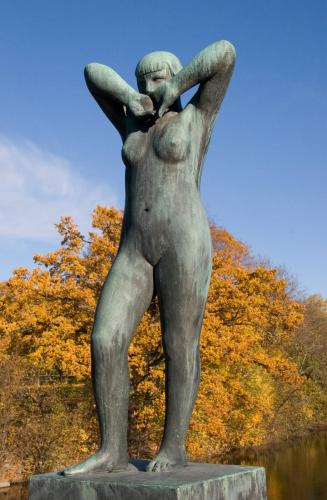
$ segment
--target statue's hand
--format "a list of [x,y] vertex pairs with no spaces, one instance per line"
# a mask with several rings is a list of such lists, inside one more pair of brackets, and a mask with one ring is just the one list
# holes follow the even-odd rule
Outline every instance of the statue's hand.
[[154,115],[155,113],[153,106],[153,103],[150,97],[146,95],[135,92],[135,94],[131,95],[128,102],[128,109],[135,117],[140,118],[148,118]]
[[151,93],[151,97],[155,103],[157,110],[157,114],[159,118],[164,115],[174,103],[178,97],[178,94],[174,86],[171,82],[171,80],[166,80],[163,84],[159,86]]

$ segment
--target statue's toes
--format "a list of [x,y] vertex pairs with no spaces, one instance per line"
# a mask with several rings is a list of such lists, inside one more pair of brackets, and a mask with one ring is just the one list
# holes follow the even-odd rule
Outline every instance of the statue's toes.
[[152,460],[147,466],[146,470],[148,471],[146,472],[155,472],[155,468],[157,464],[156,460]]
[[83,472],[83,470],[81,467],[75,466],[74,466],[67,468],[60,472],[60,474],[64,476],[68,476],[76,474],[79,474]]
[[106,465],[108,462],[108,454],[104,453],[97,453],[86,460],[82,462],[72,466],[65,469],[61,472],[62,475],[67,476],[78,474],[88,473],[102,471],[106,470]]
[[160,463],[159,468],[160,472],[166,472],[172,470],[173,466],[172,465],[169,461],[164,461]]
[[147,471],[150,472],[166,472],[172,470],[173,466],[173,464],[166,459],[162,460],[158,459],[150,462],[147,467]]

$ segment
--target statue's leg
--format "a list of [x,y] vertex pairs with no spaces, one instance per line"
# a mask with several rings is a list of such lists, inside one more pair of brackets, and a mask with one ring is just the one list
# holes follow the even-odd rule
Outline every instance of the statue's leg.
[[148,471],[164,471],[176,466],[186,464],[185,443],[186,433],[198,390],[200,371],[199,342],[204,311],[207,297],[211,268],[211,242],[207,239],[197,242],[193,241],[173,249],[161,260],[155,271],[155,280],[159,298],[164,346],[166,361],[166,413],[164,435],[158,456],[148,465]]
[[126,244],[122,246],[116,258],[104,285],[99,300],[96,311],[92,336],[92,370],[93,384],[100,430],[101,442],[99,452],[82,462],[65,470],[64,475],[96,471],[107,471],[127,468],[128,463],[127,442],[129,384],[128,357],[128,346],[135,330],[142,316],[150,304],[153,292],[153,268],[142,256],[138,254]]

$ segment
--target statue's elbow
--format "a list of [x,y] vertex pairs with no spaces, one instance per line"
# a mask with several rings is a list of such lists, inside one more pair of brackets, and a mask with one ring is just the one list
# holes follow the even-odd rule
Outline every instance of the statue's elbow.
[[234,45],[230,42],[226,40],[221,40],[223,41],[220,41],[223,58],[224,64],[228,67],[233,67],[235,63],[236,57],[236,51]]
[[99,65],[96,63],[90,63],[86,65],[84,69],[84,77],[86,82],[88,86],[92,85],[93,79],[94,81],[94,76],[96,69],[96,67]]

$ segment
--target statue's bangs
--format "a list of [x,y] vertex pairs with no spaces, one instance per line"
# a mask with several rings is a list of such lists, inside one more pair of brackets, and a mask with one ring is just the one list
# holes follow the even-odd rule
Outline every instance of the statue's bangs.
[[167,63],[153,59],[149,59],[144,58],[137,66],[136,71],[135,70],[136,77],[139,77],[148,73],[149,73],[162,70],[167,67]]
[[149,54],[143,57],[139,62],[136,67],[135,74],[137,78],[148,73],[159,71],[163,69],[168,68],[172,76],[182,69],[182,66],[179,60],[175,55],[168,52],[161,51],[157,51]]

